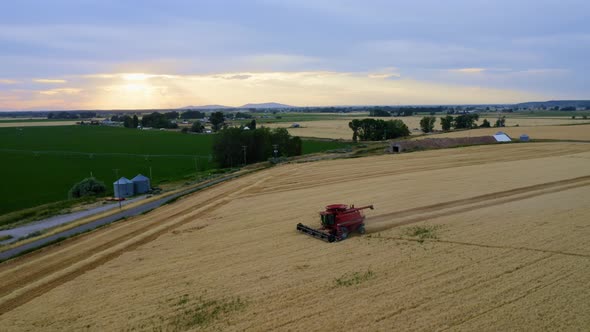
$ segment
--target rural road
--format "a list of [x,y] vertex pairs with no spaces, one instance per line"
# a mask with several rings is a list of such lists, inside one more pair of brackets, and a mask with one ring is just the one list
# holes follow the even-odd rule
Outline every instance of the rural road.
[[0,253],[0,262],[16,256],[24,252],[29,251],[57,240],[61,238],[65,238],[88,231],[124,218],[135,216],[156,208],[164,204],[169,201],[179,197],[235,178],[242,174],[233,174],[196,186],[171,195],[166,196],[154,201],[149,202],[145,204],[125,210],[73,228],[26,244],[4,251]]
[[[113,203],[101,206],[82,211],[56,216],[41,220],[22,226],[11,229],[0,231],[0,237],[8,235],[13,237],[12,238],[4,241],[0,241],[0,244],[6,244],[14,242],[23,237],[35,232],[42,231],[54,227],[72,222],[83,218],[114,209],[118,207],[118,203],[114,202]],[[124,206],[141,200],[147,197],[147,195],[143,195],[129,200],[123,201],[121,205]]]

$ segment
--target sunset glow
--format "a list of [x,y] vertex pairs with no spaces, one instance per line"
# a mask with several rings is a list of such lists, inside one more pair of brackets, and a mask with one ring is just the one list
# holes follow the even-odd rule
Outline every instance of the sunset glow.
[[[532,17],[523,2],[500,1],[487,4],[427,2],[404,5],[383,1],[335,3],[331,1],[193,2],[169,1],[164,7],[130,2],[94,2],[83,5],[75,1],[61,0],[51,5],[39,1],[37,14],[31,15],[26,3],[8,2],[0,13],[0,110],[111,108],[174,108],[188,105],[217,104],[236,106],[244,103],[273,101],[301,106],[330,105],[509,103],[540,99],[583,99],[587,97],[590,78],[587,60],[590,56],[590,29],[583,22],[590,6],[587,2],[530,4],[537,9]],[[561,24],[553,18],[566,14],[571,24]],[[302,24],[284,24],[295,19]]]

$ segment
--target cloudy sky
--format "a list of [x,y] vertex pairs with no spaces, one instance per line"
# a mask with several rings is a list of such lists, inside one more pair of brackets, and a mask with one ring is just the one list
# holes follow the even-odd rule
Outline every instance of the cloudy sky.
[[121,109],[181,107],[187,105],[221,104],[235,106],[251,102],[278,102],[300,106],[327,105],[393,105],[416,104],[504,103],[554,99],[589,99],[590,92],[590,0],[445,0],[396,1],[392,0],[341,1],[331,0],[159,0],[20,0],[0,2],[0,110],[59,109]]

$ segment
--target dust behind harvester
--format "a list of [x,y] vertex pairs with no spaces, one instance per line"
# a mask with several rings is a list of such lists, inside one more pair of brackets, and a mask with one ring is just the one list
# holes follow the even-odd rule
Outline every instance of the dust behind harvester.
[[346,239],[350,233],[357,232],[361,234],[365,234],[365,226],[364,222],[365,218],[361,211],[368,208],[373,209],[373,205],[365,206],[359,208],[355,208],[354,205],[349,206],[344,204],[333,204],[326,206],[325,211],[320,212],[320,214],[322,227],[319,229],[315,229],[300,223],[297,226],[297,230],[301,232],[325,241],[330,242],[340,241]]

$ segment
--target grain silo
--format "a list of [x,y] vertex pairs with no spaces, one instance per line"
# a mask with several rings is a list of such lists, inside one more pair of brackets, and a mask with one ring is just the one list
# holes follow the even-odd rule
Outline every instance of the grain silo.
[[140,194],[148,192],[151,188],[150,183],[150,179],[142,175],[143,174],[139,174],[131,180],[133,182],[134,190],[135,194]]
[[134,195],[134,187],[133,182],[128,179],[124,177],[122,177],[113,183],[114,187],[114,196],[118,198],[120,198],[129,197]]

